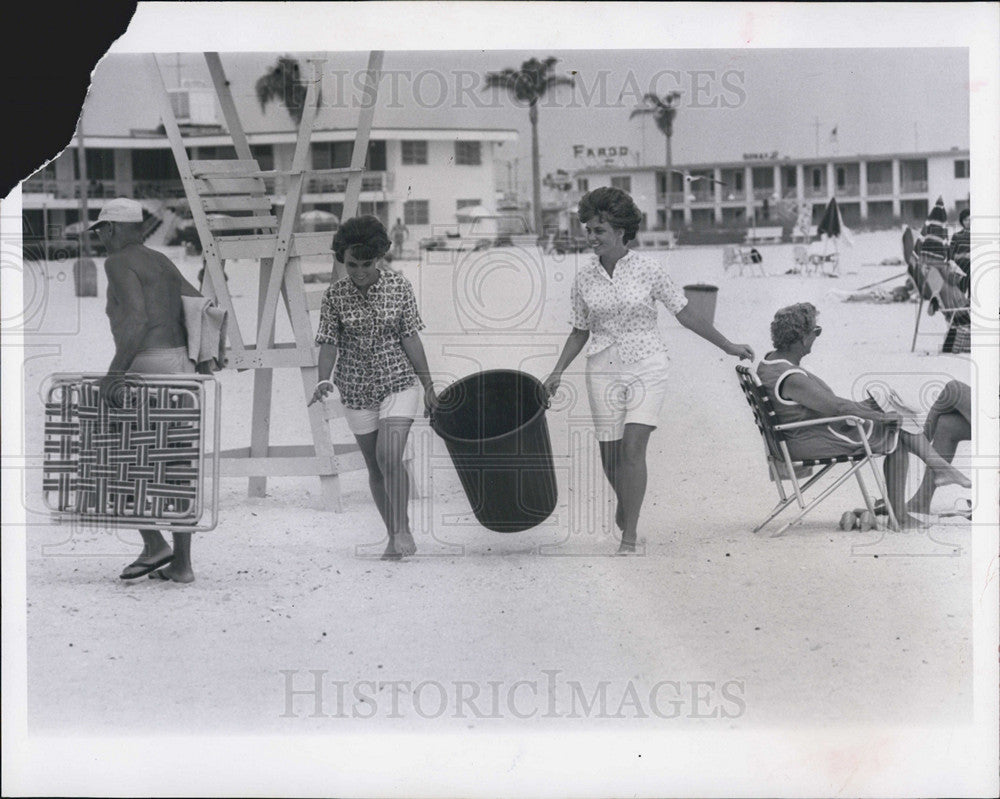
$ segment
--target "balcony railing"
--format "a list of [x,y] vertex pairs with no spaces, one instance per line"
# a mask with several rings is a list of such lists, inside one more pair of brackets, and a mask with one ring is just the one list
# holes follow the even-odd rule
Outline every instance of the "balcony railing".
[[891,196],[893,192],[892,183],[891,181],[879,182],[875,182],[869,181],[867,185],[867,196]]
[[925,193],[928,189],[928,183],[926,179],[918,180],[907,180],[905,179],[901,181],[901,193]]
[[804,196],[808,198],[826,198],[828,195],[828,190],[826,186],[815,187],[813,186],[806,186],[804,190]]
[[[312,177],[307,180],[305,192],[311,194],[322,194],[326,193],[339,194],[346,192],[349,176],[345,175],[322,176]],[[377,172],[363,173],[361,191],[366,192],[380,192],[390,190],[391,179],[388,172]]]
[[[678,206],[683,204],[684,200],[684,192],[673,191],[668,194],[672,206]],[[657,203],[661,205],[665,205],[667,200],[667,192],[658,191],[657,198]]]
[[754,187],[753,192],[754,199],[771,199],[775,192],[774,186],[766,186],[764,187]]
[[[25,181],[22,188],[23,192],[35,194],[43,193],[50,194],[59,199],[78,199],[81,193],[79,180],[60,180],[49,177],[36,177]],[[109,198],[117,196],[116,183],[113,179],[89,180],[87,194],[88,198]]]
[[713,202],[714,200],[714,190],[710,188],[699,188],[691,191],[688,198],[690,202],[696,203]]
[[857,184],[846,184],[837,186],[836,191],[836,196],[841,197],[855,197],[860,196],[860,186]]
[[176,198],[185,196],[183,184],[180,179],[172,180],[167,179],[163,180],[135,180],[132,184],[132,196],[137,199],[145,198],[158,199]]

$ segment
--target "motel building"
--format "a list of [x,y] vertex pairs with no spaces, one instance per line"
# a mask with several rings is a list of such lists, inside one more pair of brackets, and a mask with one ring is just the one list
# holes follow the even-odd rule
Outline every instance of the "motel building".
[[[948,151],[878,154],[847,157],[791,159],[779,157],[777,153],[747,154],[742,162],[677,164],[669,182],[672,231],[705,231],[793,225],[787,209],[811,203],[813,224],[818,223],[829,200],[835,196],[845,225],[860,228],[885,228],[903,222],[920,227],[938,196],[943,197],[951,221],[956,222],[959,211],[969,206],[970,150],[954,148]],[[664,166],[599,165],[580,168],[573,172],[575,197],[601,186],[618,187],[631,195],[644,215],[644,231],[666,230],[668,187]]]
[[[515,129],[425,128],[373,128],[371,134],[357,213],[377,215],[389,229],[399,217],[410,230],[405,247],[415,249],[420,239],[457,226],[457,212],[464,208],[496,205],[495,161],[514,156],[518,135]],[[106,135],[88,131],[84,137],[88,216],[94,220],[104,202],[119,195],[139,200],[150,214],[163,220],[160,241],[167,241],[174,225],[184,224],[185,196],[169,143],[161,130],[133,130]],[[22,184],[24,240],[41,241],[44,229],[51,238],[59,238],[67,226],[79,222],[81,188],[78,143],[75,137],[64,151]],[[190,159],[236,158],[229,134],[215,120],[214,108],[206,101],[200,120],[195,112],[180,120]],[[261,170],[290,170],[297,134],[289,122],[287,130],[264,132],[246,131],[251,150]],[[314,129],[311,141],[310,166],[315,169],[349,167],[356,129]],[[342,217],[347,176],[309,177],[302,197],[301,212],[317,209]],[[268,192],[280,207],[287,189],[279,177],[264,179]],[[198,95],[192,91],[182,107],[197,108]]]

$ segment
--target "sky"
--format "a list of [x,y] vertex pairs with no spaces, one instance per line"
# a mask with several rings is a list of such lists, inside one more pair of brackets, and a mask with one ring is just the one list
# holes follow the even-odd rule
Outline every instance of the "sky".
[[[498,158],[511,164],[523,190],[530,177],[530,128],[527,109],[502,92],[485,89],[484,74],[519,65],[530,57],[557,57],[556,72],[574,80],[573,87],[557,87],[539,108],[539,131],[542,173],[604,163],[600,157],[586,157],[588,148],[628,148],[621,164],[662,164],[665,140],[650,117],[628,118],[646,93],[682,92],[672,140],[674,164],[740,160],[745,153],[772,153],[792,157],[893,153],[970,147],[968,50],[953,48],[570,50],[386,51],[374,126],[494,127],[518,129],[520,141],[498,149]],[[368,51],[328,53],[272,52],[224,52],[221,57],[247,131],[291,129],[287,112],[275,103],[262,112],[253,92],[254,81],[284,53],[298,58],[304,67],[309,57],[323,57],[323,102],[318,127],[353,127],[361,97],[357,82],[366,65]],[[111,53],[98,64],[84,108],[83,125],[86,134],[122,134],[133,128],[154,128],[160,120],[143,54]],[[168,88],[183,80],[209,80],[202,53],[161,52],[156,56]],[[584,157],[574,157],[574,144],[584,147]]]

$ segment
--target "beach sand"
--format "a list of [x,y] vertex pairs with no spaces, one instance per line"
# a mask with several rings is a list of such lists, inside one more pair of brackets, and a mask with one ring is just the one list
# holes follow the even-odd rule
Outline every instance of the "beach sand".
[[[222,479],[218,529],[194,535],[195,583],[185,586],[116,577],[140,549],[134,531],[78,530],[48,522],[40,494],[41,384],[50,372],[103,372],[114,351],[104,311],[104,278],[99,258],[99,297],[75,298],[68,261],[25,277],[33,333],[26,337],[24,452],[26,456],[28,727],[30,733],[308,733],[517,729],[761,729],[782,725],[961,724],[972,715],[972,595],[969,548],[974,525],[946,520],[921,533],[840,532],[840,514],[864,503],[855,483],[845,486],[779,539],[750,532],[776,502],[758,433],[735,378],[734,361],[659,312],[671,359],[671,391],[648,451],[649,484],[639,528],[640,554],[617,558],[610,500],[589,429],[581,357],[566,376],[566,391],[547,414],[559,486],[559,504],[549,521],[522,534],[494,534],[476,523],[442,442],[421,419],[414,427],[414,467],[421,494],[410,503],[418,556],[398,564],[379,561],[385,537],[362,471],[341,475],[343,513],[323,509],[318,478],[271,478],[265,498],[248,498],[246,479]],[[716,324],[731,340],[768,352],[768,324],[776,308],[799,300],[816,303],[824,333],[806,364],[842,395],[861,396],[864,385],[883,380],[923,408],[951,377],[976,383],[969,357],[938,354],[946,326],[940,315],[923,318],[916,353],[910,351],[916,305],[846,303],[830,294],[903,272],[902,266],[866,266],[899,254],[897,233],[859,234],[853,248],[843,247],[839,278],[792,276],[792,245],[760,246],[769,278],[725,276],[719,247],[660,252],[676,282],[718,285]],[[396,265],[413,283],[427,328],[422,335],[433,373],[444,382],[488,368],[517,368],[544,379],[569,332],[569,291],[580,256],[560,258],[497,250],[458,256],[441,252]],[[272,444],[309,442],[301,379],[288,370],[275,379]],[[251,374],[227,370],[217,375],[223,390],[222,448],[249,445]],[[253,263],[227,265],[243,336],[250,339],[257,277]],[[202,262],[167,249],[192,282]],[[968,474],[975,465],[971,444],[961,444],[955,463]],[[934,506],[950,505],[962,492],[941,489]],[[581,702],[605,692],[606,708]],[[915,488],[922,470],[914,460],[909,483]],[[281,312],[278,340],[291,338]],[[341,420],[335,434],[351,440]],[[330,268],[317,260],[306,272]]]

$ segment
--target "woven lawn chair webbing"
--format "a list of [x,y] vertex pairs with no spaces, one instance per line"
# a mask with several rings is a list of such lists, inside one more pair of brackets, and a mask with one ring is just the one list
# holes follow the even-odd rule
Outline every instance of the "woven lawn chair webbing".
[[46,409],[43,479],[43,490],[56,498],[54,509],[83,517],[131,517],[173,521],[188,520],[196,516],[199,504],[199,448],[203,430],[196,393],[189,388],[164,385],[128,385],[122,408],[115,410],[102,401],[96,383],[64,384],[51,394]]
[[779,432],[774,430],[777,417],[772,407],[770,399],[762,387],[757,385],[749,369],[745,366],[738,366],[737,370],[741,387],[753,414],[755,422],[762,437],[770,457],[778,461],[782,461],[783,457],[778,444],[786,438]]

